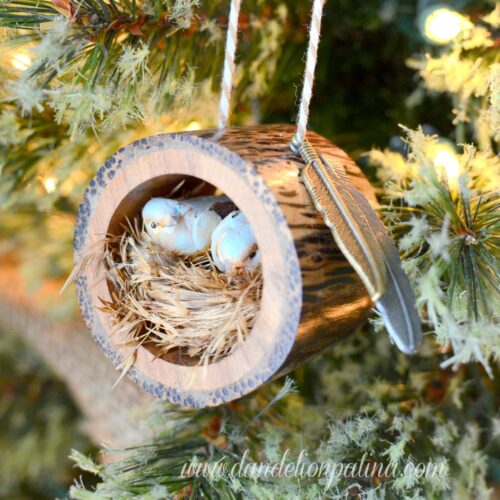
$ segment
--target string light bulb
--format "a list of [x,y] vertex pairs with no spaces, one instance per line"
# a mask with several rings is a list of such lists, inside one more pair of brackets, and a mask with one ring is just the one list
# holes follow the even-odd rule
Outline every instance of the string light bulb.
[[191,121],[187,126],[185,130],[188,131],[194,131],[199,130],[202,128],[200,123],[197,121]]
[[14,53],[10,60],[11,65],[16,69],[20,71],[24,71],[30,67],[32,61],[30,57],[27,53],[23,52],[18,52]]
[[48,177],[43,179],[42,178],[42,183],[47,193],[52,193],[55,191],[57,183],[57,179],[54,177]]
[[471,28],[472,24],[463,16],[458,12],[446,6],[438,4],[423,11],[419,20],[420,30],[425,39],[430,42],[437,45],[445,45],[451,42],[459,36],[464,31]]
[[445,139],[440,139],[439,141],[432,144],[429,148],[427,152],[428,155],[432,161],[438,173],[442,178],[446,178],[449,184],[452,188],[458,185],[458,180],[460,173],[460,165],[459,158],[456,152],[455,146],[449,141]]

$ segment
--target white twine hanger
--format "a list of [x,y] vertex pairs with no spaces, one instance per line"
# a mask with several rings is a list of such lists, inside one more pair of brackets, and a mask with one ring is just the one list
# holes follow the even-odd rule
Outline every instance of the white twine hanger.
[[239,15],[241,4],[241,0],[231,0],[226,41],[223,73],[221,85],[221,91],[219,107],[219,113],[218,128],[223,129],[227,127],[229,119],[231,98],[233,89],[233,84],[235,68],[235,58],[236,48],[238,40],[237,36]]
[[[317,54],[319,42],[323,7],[326,0],[314,0],[309,33],[309,40],[303,86],[297,120],[297,130],[294,139],[295,143],[302,144],[305,138],[308,122],[310,105],[317,61]],[[230,10],[226,41],[223,74],[221,84],[221,93],[220,98],[218,128],[223,129],[227,127],[229,120],[231,98],[232,94],[235,68],[235,56],[237,44],[238,19],[242,0],[231,0]]]
[[309,39],[301,100],[299,106],[299,111],[297,121],[297,130],[293,141],[301,145],[303,143],[306,135],[309,116],[309,111],[317,61],[317,56],[320,34],[323,7],[326,0],[314,0],[310,26],[309,31]]

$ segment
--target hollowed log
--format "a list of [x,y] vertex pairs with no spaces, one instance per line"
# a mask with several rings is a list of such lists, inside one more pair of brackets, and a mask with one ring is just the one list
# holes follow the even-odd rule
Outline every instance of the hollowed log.
[[[139,215],[143,205],[153,196],[166,196],[183,178],[187,187],[201,195],[213,193],[218,187],[243,211],[253,228],[261,254],[264,283],[260,309],[253,328],[242,345],[234,353],[205,366],[174,352],[162,358],[146,347],[139,347],[129,376],[154,395],[184,406],[200,407],[218,404],[239,398],[270,379],[286,373],[362,325],[370,313],[371,303],[363,285],[338,249],[329,230],[314,207],[299,174],[302,164],[290,151],[288,145],[294,131],[291,126],[274,125],[226,129],[223,133],[214,130],[153,136],[136,142],[118,151],[99,171],[90,184],[80,208],[75,234],[75,258],[77,262],[108,234],[119,234],[125,221]],[[82,313],[93,336],[104,352],[118,367],[131,348],[119,347],[123,339],[109,335],[112,320],[101,308],[101,300],[110,300],[110,290],[97,258],[76,282]],[[307,137],[327,159],[342,162],[355,186],[373,202],[374,198],[370,185],[354,162],[341,150],[317,134],[311,133]]]

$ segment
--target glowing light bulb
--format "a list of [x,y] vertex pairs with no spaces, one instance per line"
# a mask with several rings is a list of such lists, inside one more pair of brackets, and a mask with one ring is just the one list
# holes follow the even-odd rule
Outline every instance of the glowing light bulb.
[[186,131],[194,131],[199,130],[202,128],[201,124],[197,121],[191,121],[188,125],[187,124]]
[[17,52],[12,56],[11,61],[10,60],[12,66],[16,69],[20,71],[24,71],[30,67],[31,65],[32,60],[31,60],[30,56],[25,53],[21,52]]
[[444,6],[436,6],[425,11],[422,15],[420,24],[423,36],[429,41],[435,44],[442,45],[448,44],[453,40],[463,31],[473,26],[467,19],[456,11]]
[[444,172],[448,178],[453,179],[458,178],[459,174],[459,162],[457,156],[453,153],[447,150],[442,149],[437,152],[434,158],[434,163],[436,167]]
[[42,183],[45,189],[49,194],[55,191],[57,183],[57,179],[54,177],[48,177],[44,179],[43,178]]
[[449,184],[452,188],[458,185],[458,180],[460,173],[460,163],[454,145],[450,142],[446,140],[441,140],[438,142],[433,144],[428,151],[429,156],[432,160],[439,175],[447,179]]

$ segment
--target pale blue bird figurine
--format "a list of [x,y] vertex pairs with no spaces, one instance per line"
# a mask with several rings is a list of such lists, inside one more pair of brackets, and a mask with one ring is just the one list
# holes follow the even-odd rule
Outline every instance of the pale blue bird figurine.
[[153,198],[145,204],[142,210],[142,216],[145,229],[153,242],[165,250],[171,253],[184,256],[196,256],[210,247],[212,234],[222,219],[213,209],[214,205],[228,200],[220,196],[203,196],[185,200],[176,200],[164,198]]
[[239,211],[233,211],[225,218],[220,223],[213,232],[211,246],[211,250],[212,258],[217,268],[222,272],[233,274],[242,271],[252,271],[260,264],[260,254],[255,236],[250,224],[244,215]]

